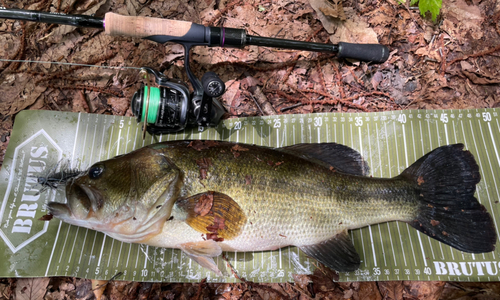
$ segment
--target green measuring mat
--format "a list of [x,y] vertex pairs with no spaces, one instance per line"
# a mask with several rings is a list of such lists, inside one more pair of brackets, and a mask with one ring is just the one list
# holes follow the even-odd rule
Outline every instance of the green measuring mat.
[[[121,280],[180,282],[198,282],[204,278],[211,282],[236,282],[235,277],[219,277],[196,264],[179,250],[175,250],[121,242],[95,231],[63,223],[55,218],[47,222],[38,220],[47,213],[45,206],[50,201],[65,202],[64,189],[41,191],[36,177],[46,175],[60,162],[72,168],[85,169],[95,162],[113,157],[156,142],[184,139],[199,139],[222,140],[275,147],[282,147],[299,143],[336,142],[353,148],[362,153],[371,168],[370,175],[374,177],[394,177],[429,151],[447,144],[462,143],[471,151],[480,167],[481,181],[477,186],[476,197],[492,215],[498,236],[500,159],[499,153],[500,127],[499,109],[476,109],[470,110],[393,111],[378,113],[333,113],[298,115],[284,115],[224,120],[217,128],[194,128],[182,133],[142,138],[141,126],[132,118],[126,117],[44,111],[25,111],[18,113],[0,176],[0,252],[3,258],[0,262],[0,277],[72,276],[85,278],[108,279],[122,271]],[[388,222],[350,231],[351,238],[361,258],[360,270],[340,274],[340,281],[433,280],[466,281],[500,281],[500,253],[498,243],[496,252],[475,255],[461,252],[428,237],[402,222]],[[237,253],[229,252],[225,256],[240,276],[255,282],[282,282],[293,281],[292,274],[312,273],[317,262],[307,257],[295,247],[287,247],[274,251]],[[222,267],[226,262],[219,256],[217,264]]]

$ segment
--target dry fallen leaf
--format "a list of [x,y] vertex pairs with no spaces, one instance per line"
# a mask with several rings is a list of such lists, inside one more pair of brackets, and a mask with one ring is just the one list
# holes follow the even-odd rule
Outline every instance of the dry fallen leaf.
[[451,0],[443,2],[441,13],[443,17],[443,23],[442,27],[444,31],[452,35],[452,37],[456,38],[461,41],[465,40],[468,33],[475,39],[481,39],[483,36],[483,31],[481,26],[484,21],[480,8],[474,5],[468,5],[465,0]]
[[440,296],[444,288],[445,282],[439,281],[404,281],[403,283],[405,287],[404,292],[404,299],[427,300],[435,300],[440,299]]
[[384,300],[396,300],[403,299],[403,282],[399,281],[390,281],[386,282],[378,282],[378,286],[381,294],[384,295]]
[[212,208],[213,204],[213,199],[214,197],[213,192],[208,192],[199,197],[198,201],[195,206],[194,211],[195,213],[200,215],[201,217],[205,216],[209,213]]
[[318,8],[322,12],[327,16],[333,17],[334,18],[338,18],[341,20],[345,21],[346,17],[344,11],[341,0],[325,0],[324,3],[325,4]]
[[463,74],[470,80],[475,84],[481,84],[479,85],[490,84],[495,84],[500,83],[500,78],[498,77],[493,76],[490,74],[480,74],[475,72],[471,72],[463,70]]
[[107,282],[106,280],[93,280],[93,279],[91,280],[92,284],[92,289],[94,293],[96,300],[100,300],[102,296],[106,286]]
[[40,300],[44,298],[50,278],[46,277],[44,278],[26,278],[18,279],[16,287],[16,300]]
[[370,28],[364,17],[360,17],[353,8],[348,7],[344,8],[346,19],[344,21],[327,16],[319,9],[325,5],[325,0],[310,0],[310,4],[316,11],[319,19],[327,32],[333,34],[330,39],[332,43],[344,42],[359,43],[378,43],[377,35],[372,28]]

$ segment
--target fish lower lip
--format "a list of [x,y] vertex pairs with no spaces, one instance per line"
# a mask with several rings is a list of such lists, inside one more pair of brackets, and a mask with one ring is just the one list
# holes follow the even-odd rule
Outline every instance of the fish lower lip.
[[70,211],[68,206],[66,204],[54,202],[52,202],[47,205],[50,214],[56,217],[64,216],[68,216],[70,215]]

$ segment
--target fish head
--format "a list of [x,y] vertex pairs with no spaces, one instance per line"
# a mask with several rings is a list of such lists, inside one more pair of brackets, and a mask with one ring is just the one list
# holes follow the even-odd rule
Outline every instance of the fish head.
[[67,223],[100,231],[123,241],[136,242],[142,241],[152,234],[161,230],[163,224],[170,216],[173,204],[177,198],[181,187],[181,174],[178,168],[166,157],[160,151],[147,147],[125,155],[118,156],[112,159],[95,163],[85,173],[68,181],[66,185],[66,203],[60,203],[52,202],[47,205],[51,215]]

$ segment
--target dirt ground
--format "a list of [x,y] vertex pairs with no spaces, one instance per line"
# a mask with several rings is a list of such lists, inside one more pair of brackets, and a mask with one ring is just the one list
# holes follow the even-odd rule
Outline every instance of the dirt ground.
[[[103,16],[108,11],[126,15],[149,16],[191,21],[205,25],[244,28],[252,35],[328,43],[348,42],[385,44],[390,50],[389,58],[383,65],[336,59],[332,54],[285,50],[252,46],[241,49],[196,47],[192,52],[191,69],[200,78],[207,71],[215,71],[226,84],[227,90],[221,100],[227,112],[224,118],[280,114],[322,112],[355,112],[409,109],[455,109],[500,107],[500,0],[443,0],[441,12],[435,23],[428,14],[423,18],[417,9],[393,0],[349,0],[341,1],[319,0],[143,0],[24,0],[20,1],[0,0],[3,7]],[[334,283],[329,272],[318,272],[309,276],[298,276],[293,284],[260,284],[249,282],[234,284],[167,284],[111,281],[103,289],[92,291],[94,285],[104,283],[74,278],[0,279],[0,299],[89,299],[103,292],[102,299],[178,299],[483,299],[500,299],[500,285],[495,283],[413,282],[388,282]],[[45,63],[0,61],[0,166],[6,150],[16,113],[26,109],[69,111],[132,116],[129,100],[142,82],[136,69],[95,68]],[[177,44],[162,44],[126,37],[111,37],[97,29],[1,20],[0,28],[0,59],[72,63],[113,67],[152,67],[171,77],[188,81],[183,65],[183,48]]]

